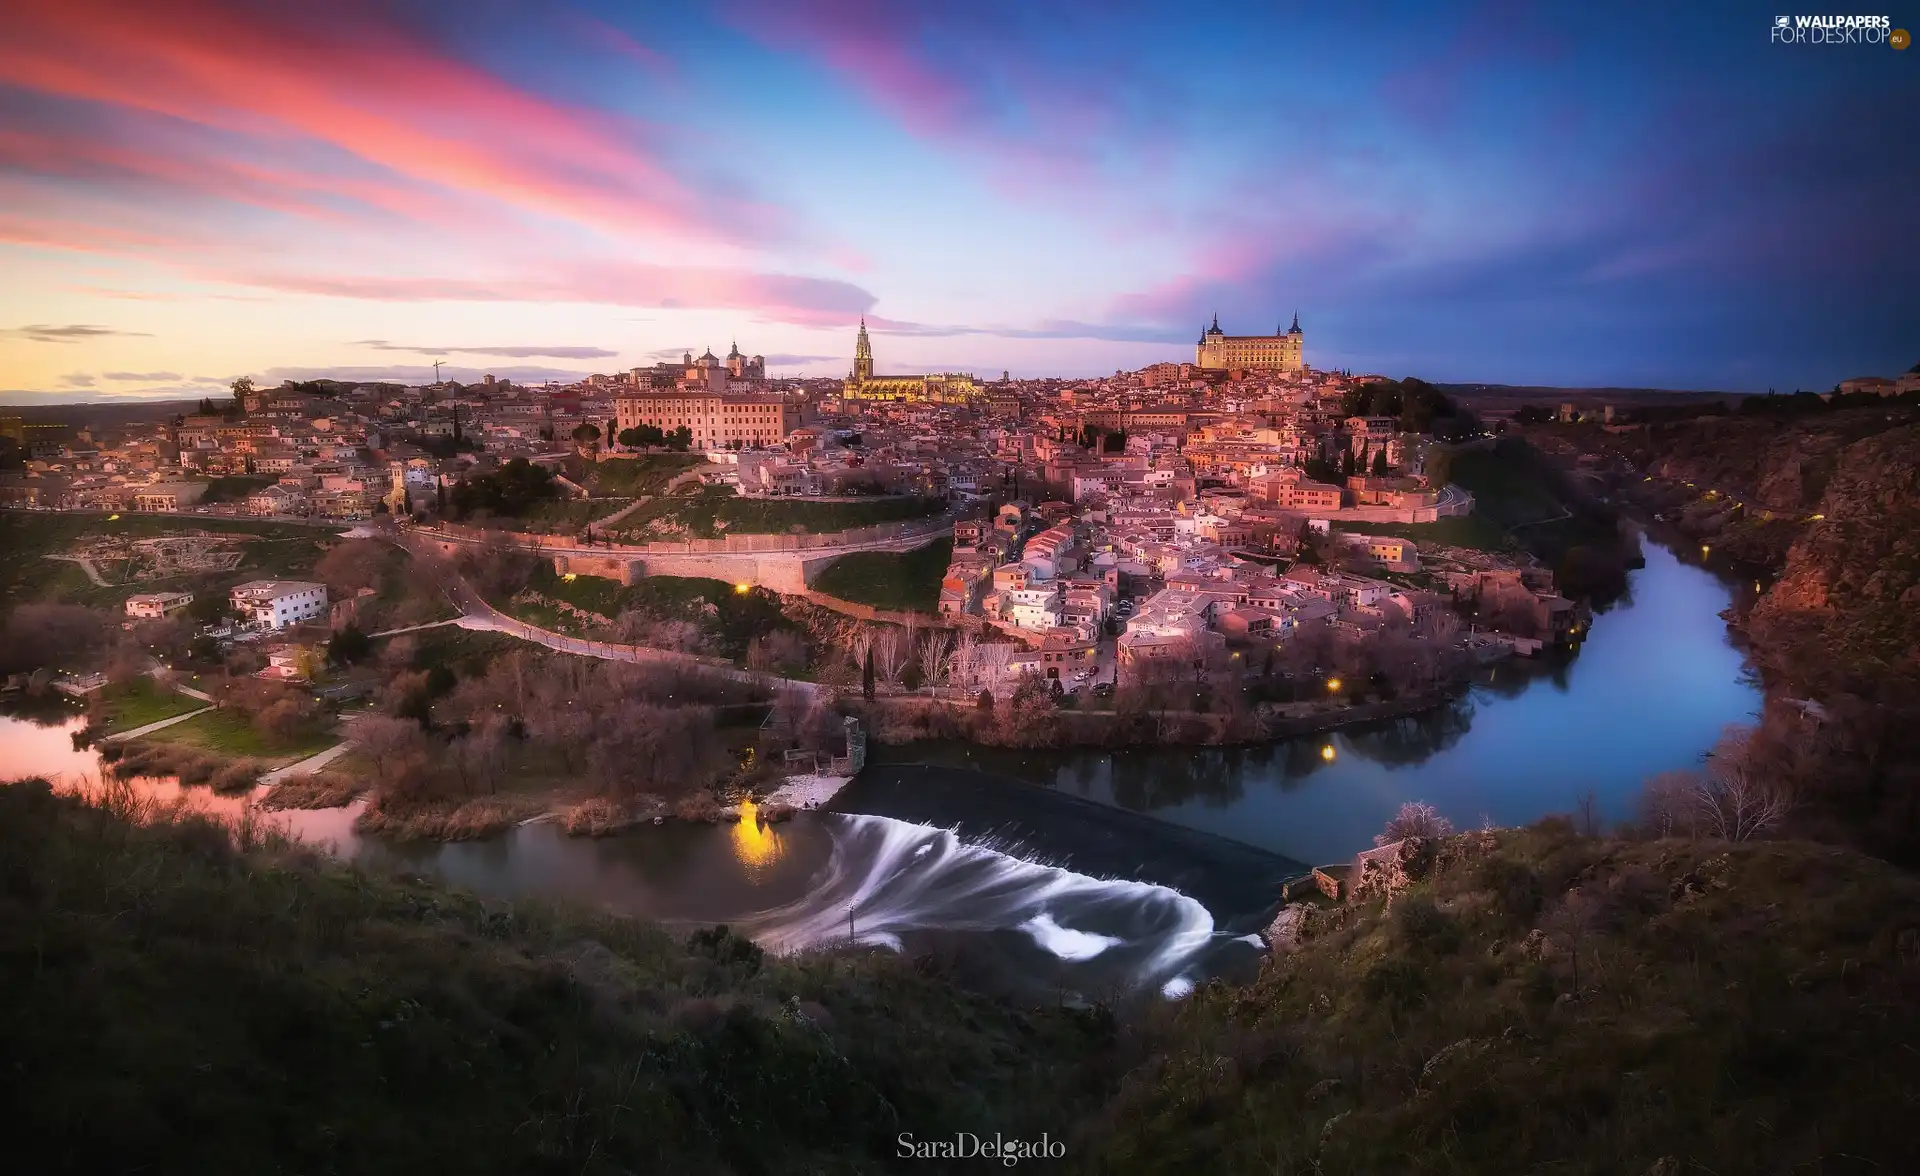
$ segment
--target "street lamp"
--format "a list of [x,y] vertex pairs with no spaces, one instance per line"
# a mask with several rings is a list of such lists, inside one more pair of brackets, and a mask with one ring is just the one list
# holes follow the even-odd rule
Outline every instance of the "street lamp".
[[1327,683],[1327,688],[1330,693],[1337,693],[1341,688],[1341,679],[1335,677],[1329,679]]
[[1336,757],[1336,748],[1330,743],[1322,746],[1320,750],[1320,756],[1323,761],[1332,762]]

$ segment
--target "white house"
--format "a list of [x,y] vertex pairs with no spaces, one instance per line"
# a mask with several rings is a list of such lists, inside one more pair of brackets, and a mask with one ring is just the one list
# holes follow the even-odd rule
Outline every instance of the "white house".
[[231,591],[230,602],[246,623],[269,629],[277,629],[323,616],[328,606],[327,588],[324,584],[300,581],[258,580],[238,585]]

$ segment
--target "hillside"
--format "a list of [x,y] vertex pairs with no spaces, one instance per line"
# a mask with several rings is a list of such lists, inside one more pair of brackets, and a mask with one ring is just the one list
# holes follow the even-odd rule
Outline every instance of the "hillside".
[[1212,1172],[1638,1174],[1916,1171],[1920,1144],[1906,1129],[1920,1064],[1912,1049],[1920,1029],[1920,889],[1911,878],[1844,852],[1789,844],[1618,843],[1576,836],[1564,821],[1528,831],[1464,835],[1442,843],[1430,876],[1392,902],[1316,913],[1298,950],[1272,961],[1250,988],[1207,988],[1141,1042],[1143,1053],[1100,1118],[1115,1170]]
[[1025,1013],[926,977],[891,957],[771,960],[736,936],[704,934],[684,943],[643,924],[534,904],[501,907],[413,882],[376,879],[278,845],[233,846],[223,829],[192,819],[141,828],[32,784],[0,786],[0,1035],[8,1044],[0,1091],[15,1123],[35,1126],[9,1148],[24,1170],[107,1172],[564,1172],[785,1173],[878,1170],[903,1129],[926,1135],[1057,1132],[1074,1107],[1076,1069],[1103,1031],[1098,1019],[1067,1013]]
[[1839,451],[1812,513],[1789,550],[1780,577],[1756,604],[1747,624],[1756,649],[1798,685],[1815,693],[1896,691],[1905,695],[1920,685],[1920,425],[1909,425],[1852,442]]
[[1576,836],[1564,822],[1442,841],[1429,872],[1396,900],[1319,911],[1298,949],[1272,959],[1251,987],[1208,986],[1180,1006],[1040,1011],[955,986],[958,964],[875,955],[769,959],[736,937],[705,932],[683,941],[635,923],[538,904],[490,904],[415,881],[375,878],[266,840],[175,817],[144,828],[28,783],[0,788],[0,1026],[10,1047],[0,1091],[20,1124],[11,1152],[31,1170],[783,1173],[896,1171],[898,1134],[1067,1140],[1066,1171],[1608,1173],[1914,1171],[1920,1151],[1904,1115],[1920,1075],[1920,886],[1848,852],[1789,844],[1624,843]]
[[[1797,793],[1799,829],[1810,835],[1846,840],[1903,863],[1920,862],[1920,410],[1907,403],[1893,403],[1784,416],[1754,415],[1704,418],[1611,434],[1592,426],[1553,426],[1529,432],[1541,445],[1608,463],[1592,473],[1620,497],[1662,514],[1680,533],[1700,543],[1716,564],[1755,577],[1763,590],[1734,621],[1768,687],[1770,705],[1763,721],[1768,775]],[[1809,719],[1787,700],[1813,700],[1821,709]]]

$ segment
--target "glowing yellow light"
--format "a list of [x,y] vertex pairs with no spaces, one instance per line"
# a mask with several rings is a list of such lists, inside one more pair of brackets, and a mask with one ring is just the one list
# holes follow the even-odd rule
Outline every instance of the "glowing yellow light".
[[1341,680],[1336,677],[1328,680],[1327,685],[1328,692],[1338,692],[1341,688]]
[[576,573],[564,573],[562,577],[563,581],[572,582],[578,577]]
[[119,514],[115,513],[110,515],[108,521],[116,521],[120,518]]
[[1819,521],[1824,519],[1824,514],[1815,514],[1810,517],[1810,521]]
[[1710,546],[1702,544],[1701,553],[1703,556],[1707,556],[1710,552]]
[[766,866],[778,860],[784,854],[784,842],[771,824],[762,824],[758,816],[757,805],[749,799],[740,804],[740,820],[733,826],[732,843],[737,858],[745,865],[752,867]]
[[1336,757],[1336,748],[1331,744],[1325,744],[1320,750],[1320,755],[1323,761],[1333,761]]
[[753,585],[743,582],[734,584],[734,590],[739,594],[747,594]]

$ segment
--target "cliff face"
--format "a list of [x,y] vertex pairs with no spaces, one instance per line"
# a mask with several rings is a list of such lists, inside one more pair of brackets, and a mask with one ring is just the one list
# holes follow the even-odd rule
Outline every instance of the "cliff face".
[[1760,599],[1749,620],[1749,632],[1762,662],[1816,693],[1840,688],[1871,695],[1912,679],[1920,662],[1920,425],[1909,425],[1849,443],[1836,454],[1834,471],[1788,554],[1782,576]]

